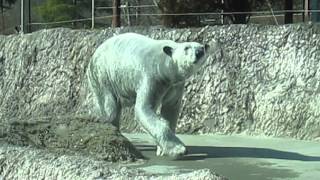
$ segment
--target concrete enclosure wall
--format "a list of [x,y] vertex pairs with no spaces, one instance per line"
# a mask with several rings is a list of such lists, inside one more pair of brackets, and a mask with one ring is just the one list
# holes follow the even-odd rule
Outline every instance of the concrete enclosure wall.
[[[116,34],[132,31],[158,39],[170,39],[178,41],[197,41],[212,44],[214,40],[218,41],[221,48],[211,49],[209,58],[204,68],[187,82],[183,105],[178,126],[178,133],[245,133],[253,135],[264,135],[282,137],[292,137],[300,139],[320,139],[320,28],[311,25],[274,26],[238,25],[207,27],[196,29],[127,28],[90,31],[86,30],[53,29],[40,31],[25,35],[0,36],[0,121],[10,121],[18,119],[35,119],[69,114],[86,112],[88,108],[85,74],[87,64],[96,47],[108,38]],[[130,131],[140,129],[134,122],[132,113],[130,109],[124,112],[123,117],[123,130]]]

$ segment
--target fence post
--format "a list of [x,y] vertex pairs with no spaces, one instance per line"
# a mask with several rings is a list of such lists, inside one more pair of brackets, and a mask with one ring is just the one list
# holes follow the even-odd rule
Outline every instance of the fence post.
[[22,33],[24,33],[24,0],[21,0],[21,15],[20,24],[21,22],[20,27],[21,28],[20,31]]
[[28,25],[27,26],[28,30],[27,28],[28,33],[31,33],[32,31],[31,22],[32,24],[32,20],[31,17],[32,19],[31,14],[31,0],[28,0]]
[[[75,8],[77,5],[77,0],[73,0],[72,3],[72,4]],[[76,28],[76,22],[72,22],[72,28]],[[76,15],[76,18],[78,18],[78,15]]]
[[95,0],[92,0],[92,17],[91,17],[92,19],[92,23],[91,28],[94,29],[95,21]]
[[305,22],[306,22],[310,19],[308,18],[309,16],[309,0],[304,0],[303,9],[304,7],[303,20]]
[[[224,16],[223,12],[224,14],[224,10],[225,9],[221,8],[221,16],[220,14],[221,22],[222,26],[224,23]],[[221,0],[221,4],[223,8],[225,6],[224,1],[225,0]]]
[[130,6],[129,2],[126,2],[126,12],[127,18],[128,26],[131,26],[131,22],[130,11]]
[[141,1],[140,3],[141,0],[136,0],[137,7],[135,8],[136,12],[135,23],[135,25],[139,25],[140,24],[140,20],[141,8],[139,6],[141,5]]

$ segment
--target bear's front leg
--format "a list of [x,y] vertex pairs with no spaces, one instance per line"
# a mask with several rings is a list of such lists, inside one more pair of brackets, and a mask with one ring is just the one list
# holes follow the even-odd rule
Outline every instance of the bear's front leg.
[[151,79],[146,79],[142,84],[137,93],[135,108],[135,112],[136,118],[144,128],[154,139],[157,145],[160,146],[161,151],[159,151],[159,155],[163,156],[167,156],[178,157],[184,155],[186,152],[186,148],[184,144],[175,136],[174,132],[170,127],[168,120],[165,119],[159,115],[155,113],[156,106],[164,93],[163,91],[164,87],[160,87]]
[[[183,94],[184,90],[184,82],[181,82],[181,83],[171,86],[164,96],[161,103],[161,116],[168,121],[170,128],[173,133],[175,133],[176,126],[179,115],[181,104]],[[157,156],[159,156],[162,154],[162,150],[160,146],[157,146]]]

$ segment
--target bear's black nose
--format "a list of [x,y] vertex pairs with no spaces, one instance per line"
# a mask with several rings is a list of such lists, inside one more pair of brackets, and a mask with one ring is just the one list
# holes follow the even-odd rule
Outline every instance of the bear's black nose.
[[204,56],[204,48],[202,47],[200,48],[198,48],[195,53],[196,57],[196,61],[200,59],[200,58]]

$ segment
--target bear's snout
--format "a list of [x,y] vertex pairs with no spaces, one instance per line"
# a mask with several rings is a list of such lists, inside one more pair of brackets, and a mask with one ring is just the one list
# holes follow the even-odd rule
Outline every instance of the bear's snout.
[[205,51],[204,47],[200,47],[198,48],[197,48],[195,53],[196,59],[197,60],[193,63],[196,63],[204,56],[205,52]]

